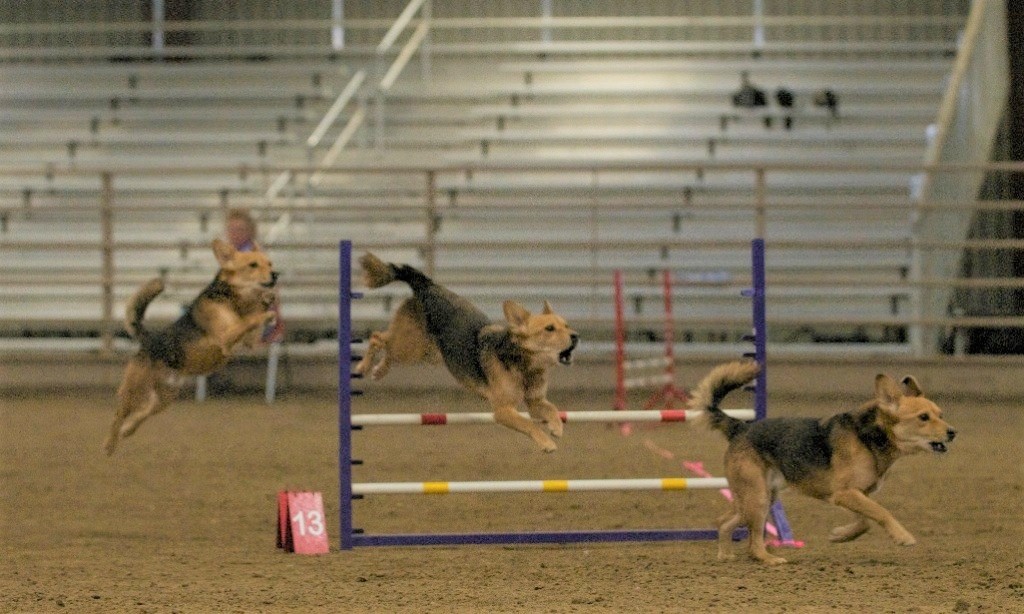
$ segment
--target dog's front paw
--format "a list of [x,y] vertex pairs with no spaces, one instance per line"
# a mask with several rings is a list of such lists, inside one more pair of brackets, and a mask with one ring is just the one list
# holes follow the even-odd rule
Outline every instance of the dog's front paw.
[[831,530],[829,534],[829,540],[834,543],[841,543],[851,541],[859,537],[868,531],[870,527],[866,521],[859,520],[850,524],[836,527]]
[[895,543],[902,546],[911,546],[916,544],[917,542],[913,535],[905,530],[901,532],[892,534],[892,537]]
[[547,422],[546,424],[549,430],[551,436],[557,438],[561,438],[563,435],[563,424],[560,419],[554,422]]
[[544,437],[543,439],[538,439],[538,443],[544,453],[549,453],[553,452],[558,448],[554,441],[549,438]]
[[277,296],[276,292],[272,291],[265,291],[260,294],[259,301],[264,310],[270,310],[274,305],[277,301]]
[[760,560],[765,564],[771,566],[785,564],[789,561],[783,557],[779,557],[770,555]]

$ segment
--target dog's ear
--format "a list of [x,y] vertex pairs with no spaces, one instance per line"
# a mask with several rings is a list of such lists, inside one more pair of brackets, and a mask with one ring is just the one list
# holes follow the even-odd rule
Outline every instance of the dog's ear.
[[234,256],[236,252],[235,248],[233,246],[219,238],[215,238],[212,243],[212,250],[218,262],[222,268],[229,263]]
[[547,315],[553,314],[555,313],[552,307],[549,302],[545,299],[542,314]]
[[901,380],[904,392],[906,396],[915,397],[923,396],[923,391],[914,377],[908,375]]
[[530,312],[517,302],[510,300],[506,300],[503,304],[503,309],[505,317],[508,323],[513,326],[524,326],[530,316]]
[[875,389],[876,399],[880,408],[887,412],[895,414],[898,410],[900,397],[904,396],[897,383],[890,377],[884,374],[877,374],[875,380]]

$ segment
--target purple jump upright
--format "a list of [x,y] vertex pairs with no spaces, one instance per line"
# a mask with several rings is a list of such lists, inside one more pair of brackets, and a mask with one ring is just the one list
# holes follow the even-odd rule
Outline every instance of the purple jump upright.
[[[530,532],[426,533],[412,534],[368,534],[353,525],[353,501],[365,495],[354,493],[352,466],[361,463],[353,458],[352,434],[362,426],[353,426],[351,401],[353,394],[351,364],[357,358],[352,355],[352,331],[351,314],[352,300],[359,297],[352,289],[352,246],[350,241],[341,241],[339,248],[338,400],[339,414],[339,479],[340,547],[344,550],[362,546],[408,545],[509,544],[697,540],[717,539],[717,528],[679,529],[673,528],[653,529],[581,530]],[[756,239],[752,247],[752,256],[754,287],[749,293],[753,300],[755,359],[765,366],[764,281],[764,240]],[[758,420],[766,415],[766,376],[763,368],[756,384],[755,412]],[[442,482],[423,482],[425,495],[446,492],[437,488]],[[560,479],[544,485],[544,490],[561,491]],[[683,482],[684,478],[669,478],[669,482]],[[735,537],[741,539],[746,531],[738,531]],[[358,484],[359,490],[366,491],[367,484]],[[495,494],[500,497],[511,495]]]

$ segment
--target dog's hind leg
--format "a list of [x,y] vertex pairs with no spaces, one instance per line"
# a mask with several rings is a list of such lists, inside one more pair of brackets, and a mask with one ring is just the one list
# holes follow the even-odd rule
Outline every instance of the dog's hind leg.
[[369,373],[375,379],[379,379],[385,375],[390,367],[387,352],[387,332],[372,332],[368,341],[364,356],[353,368],[354,373],[364,376]]
[[741,514],[732,508],[728,513],[719,518],[718,539],[718,553],[717,557],[719,561],[727,561],[735,559],[736,555],[732,551],[732,540],[734,531],[742,522],[743,518]]
[[103,446],[108,456],[114,452],[121,436],[121,431],[124,423],[131,415],[143,410],[153,394],[153,380],[150,366],[143,358],[135,357],[127,364],[122,382],[117,392],[118,402],[118,408]]
[[557,449],[555,442],[535,423],[519,414],[514,404],[493,404],[495,421],[502,425],[530,436],[541,448],[545,452],[552,452]]
[[172,373],[165,376],[171,380],[156,380],[151,395],[144,410],[135,413],[124,423],[119,434],[122,438],[131,436],[146,419],[165,410],[176,397],[179,389],[179,382]]
[[727,461],[727,478],[735,499],[734,508],[749,530],[749,551],[751,556],[769,565],[787,563],[786,559],[770,554],[766,549],[764,533],[772,496],[772,489],[768,482],[768,470],[756,458],[755,453],[745,454],[741,451]]

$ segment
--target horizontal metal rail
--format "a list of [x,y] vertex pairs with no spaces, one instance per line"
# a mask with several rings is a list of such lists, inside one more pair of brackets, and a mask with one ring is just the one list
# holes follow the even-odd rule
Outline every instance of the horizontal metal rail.
[[[431,426],[465,424],[495,424],[493,413],[471,412],[467,413],[380,414],[365,414],[353,415],[351,422],[353,426],[385,426],[416,425]],[[684,422],[698,417],[705,412],[692,410],[628,411],[616,411],[576,411],[560,412],[559,416],[563,422],[574,423],[590,422],[595,423],[645,422]],[[726,410],[726,414],[741,420],[754,420],[754,412],[750,408],[749,409]],[[525,418],[531,418],[527,413],[519,412]]]
[[387,494],[439,494],[462,493],[494,493],[531,492],[538,493],[596,491],[676,491],[692,489],[719,489],[729,487],[726,478],[673,478],[638,479],[596,479],[484,481],[442,482],[352,483],[352,495]]

